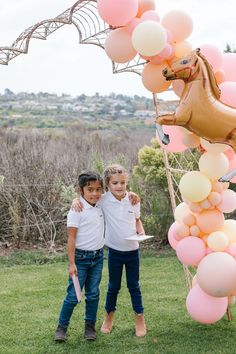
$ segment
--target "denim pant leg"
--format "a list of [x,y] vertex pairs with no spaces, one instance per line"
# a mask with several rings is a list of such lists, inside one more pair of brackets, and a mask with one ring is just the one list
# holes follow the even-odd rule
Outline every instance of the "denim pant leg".
[[139,250],[135,250],[126,255],[126,260],[125,264],[126,270],[126,274],[127,286],[129,290],[131,297],[132,305],[134,312],[139,313],[143,313],[144,309],[142,303],[142,297],[140,289],[139,280]]
[[91,263],[89,268],[88,269],[87,274],[87,278],[85,284],[85,300],[86,304],[85,313],[85,320],[88,321],[95,323],[97,318],[97,314],[99,299],[100,291],[99,286],[101,281],[103,265],[103,252],[96,256],[97,257],[91,259]]
[[[60,314],[59,319],[59,325],[62,327],[67,328],[69,325],[70,319],[72,315],[74,308],[78,303],[78,302],[75,290],[72,279],[73,278],[69,277],[69,283],[68,285],[66,298],[64,300]],[[81,268],[78,272],[78,277],[81,289],[82,289],[86,280],[87,274],[87,269],[86,267],[82,268],[78,266],[78,262],[76,262],[77,268]]]
[[116,310],[117,297],[121,286],[122,273],[123,269],[123,256],[109,248],[108,255],[108,266],[109,280],[107,293],[106,298],[106,303],[105,307],[107,314]]

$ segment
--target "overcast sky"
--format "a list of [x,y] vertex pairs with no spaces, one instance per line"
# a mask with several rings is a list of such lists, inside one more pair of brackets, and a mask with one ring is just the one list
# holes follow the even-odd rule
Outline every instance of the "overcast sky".
[[[3,92],[5,88],[9,88],[15,92],[23,91],[32,92],[37,92],[41,91],[54,92],[58,94],[67,93],[74,96],[84,93],[92,96],[96,91],[103,95],[112,92],[132,95],[136,94],[151,97],[151,93],[144,88],[140,76],[130,73],[125,73],[113,75],[111,63],[103,50],[93,45],[78,45],[78,34],[74,26],[67,25],[50,36],[47,41],[43,41],[35,39],[31,42],[28,54],[19,56],[11,61],[8,66],[0,65],[0,92]],[[194,48],[206,43],[215,45],[223,51],[227,42],[231,45],[236,46],[236,29],[235,0],[156,0],[157,7],[156,11],[162,16],[169,11],[177,9],[186,11],[192,18],[194,25],[193,33],[188,39]],[[0,0],[0,46],[9,46],[24,30],[42,20],[55,17],[73,5],[76,1],[68,0]]]

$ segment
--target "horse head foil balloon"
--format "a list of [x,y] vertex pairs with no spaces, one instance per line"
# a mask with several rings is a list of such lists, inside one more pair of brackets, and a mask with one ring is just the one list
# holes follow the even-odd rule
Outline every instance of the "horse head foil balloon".
[[[168,136],[165,135],[160,128],[160,125],[175,125],[182,126],[197,135],[207,140],[212,143],[221,143],[230,145],[236,153],[236,109],[230,106],[225,104],[220,101],[220,90],[218,86],[211,66],[203,55],[201,54],[200,49],[196,50],[184,57],[171,63],[163,70],[163,74],[167,80],[175,80],[180,79],[184,81],[184,89],[178,105],[175,112],[171,114],[160,115],[156,120],[157,126],[157,130],[162,141],[166,144],[168,143]],[[222,181],[230,180],[236,174],[236,170],[232,170],[234,171],[222,177]]]

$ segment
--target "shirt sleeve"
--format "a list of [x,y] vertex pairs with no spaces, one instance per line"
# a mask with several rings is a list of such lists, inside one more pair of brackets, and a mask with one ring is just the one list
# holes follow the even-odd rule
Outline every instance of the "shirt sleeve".
[[79,228],[80,223],[81,219],[81,212],[77,212],[73,210],[70,210],[67,216],[67,227],[74,227]]
[[139,203],[135,205],[133,205],[133,208],[135,216],[136,219],[140,218],[140,203]]

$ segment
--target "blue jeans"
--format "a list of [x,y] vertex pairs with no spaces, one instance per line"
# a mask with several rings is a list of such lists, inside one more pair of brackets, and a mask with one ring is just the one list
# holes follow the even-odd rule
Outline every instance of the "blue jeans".
[[[78,273],[78,277],[81,289],[85,288],[85,301],[86,305],[85,312],[85,320],[95,323],[96,321],[99,298],[100,292],[99,287],[101,279],[102,274],[103,262],[103,249],[96,251],[88,251],[80,250],[76,249],[75,256],[75,263],[77,267]],[[70,325],[69,324],[74,308],[78,302],[73,282],[71,277],[69,277],[69,284],[67,290],[67,294],[62,307],[59,318],[59,326],[66,328]]]
[[119,251],[109,248],[108,255],[108,263],[109,281],[105,308],[108,314],[109,313],[116,310],[117,297],[121,286],[122,274],[124,265],[126,270],[126,275],[127,287],[130,293],[132,305],[133,309],[135,313],[143,313],[144,309],[142,303],[142,297],[140,289],[139,280],[139,250],[129,251]]

